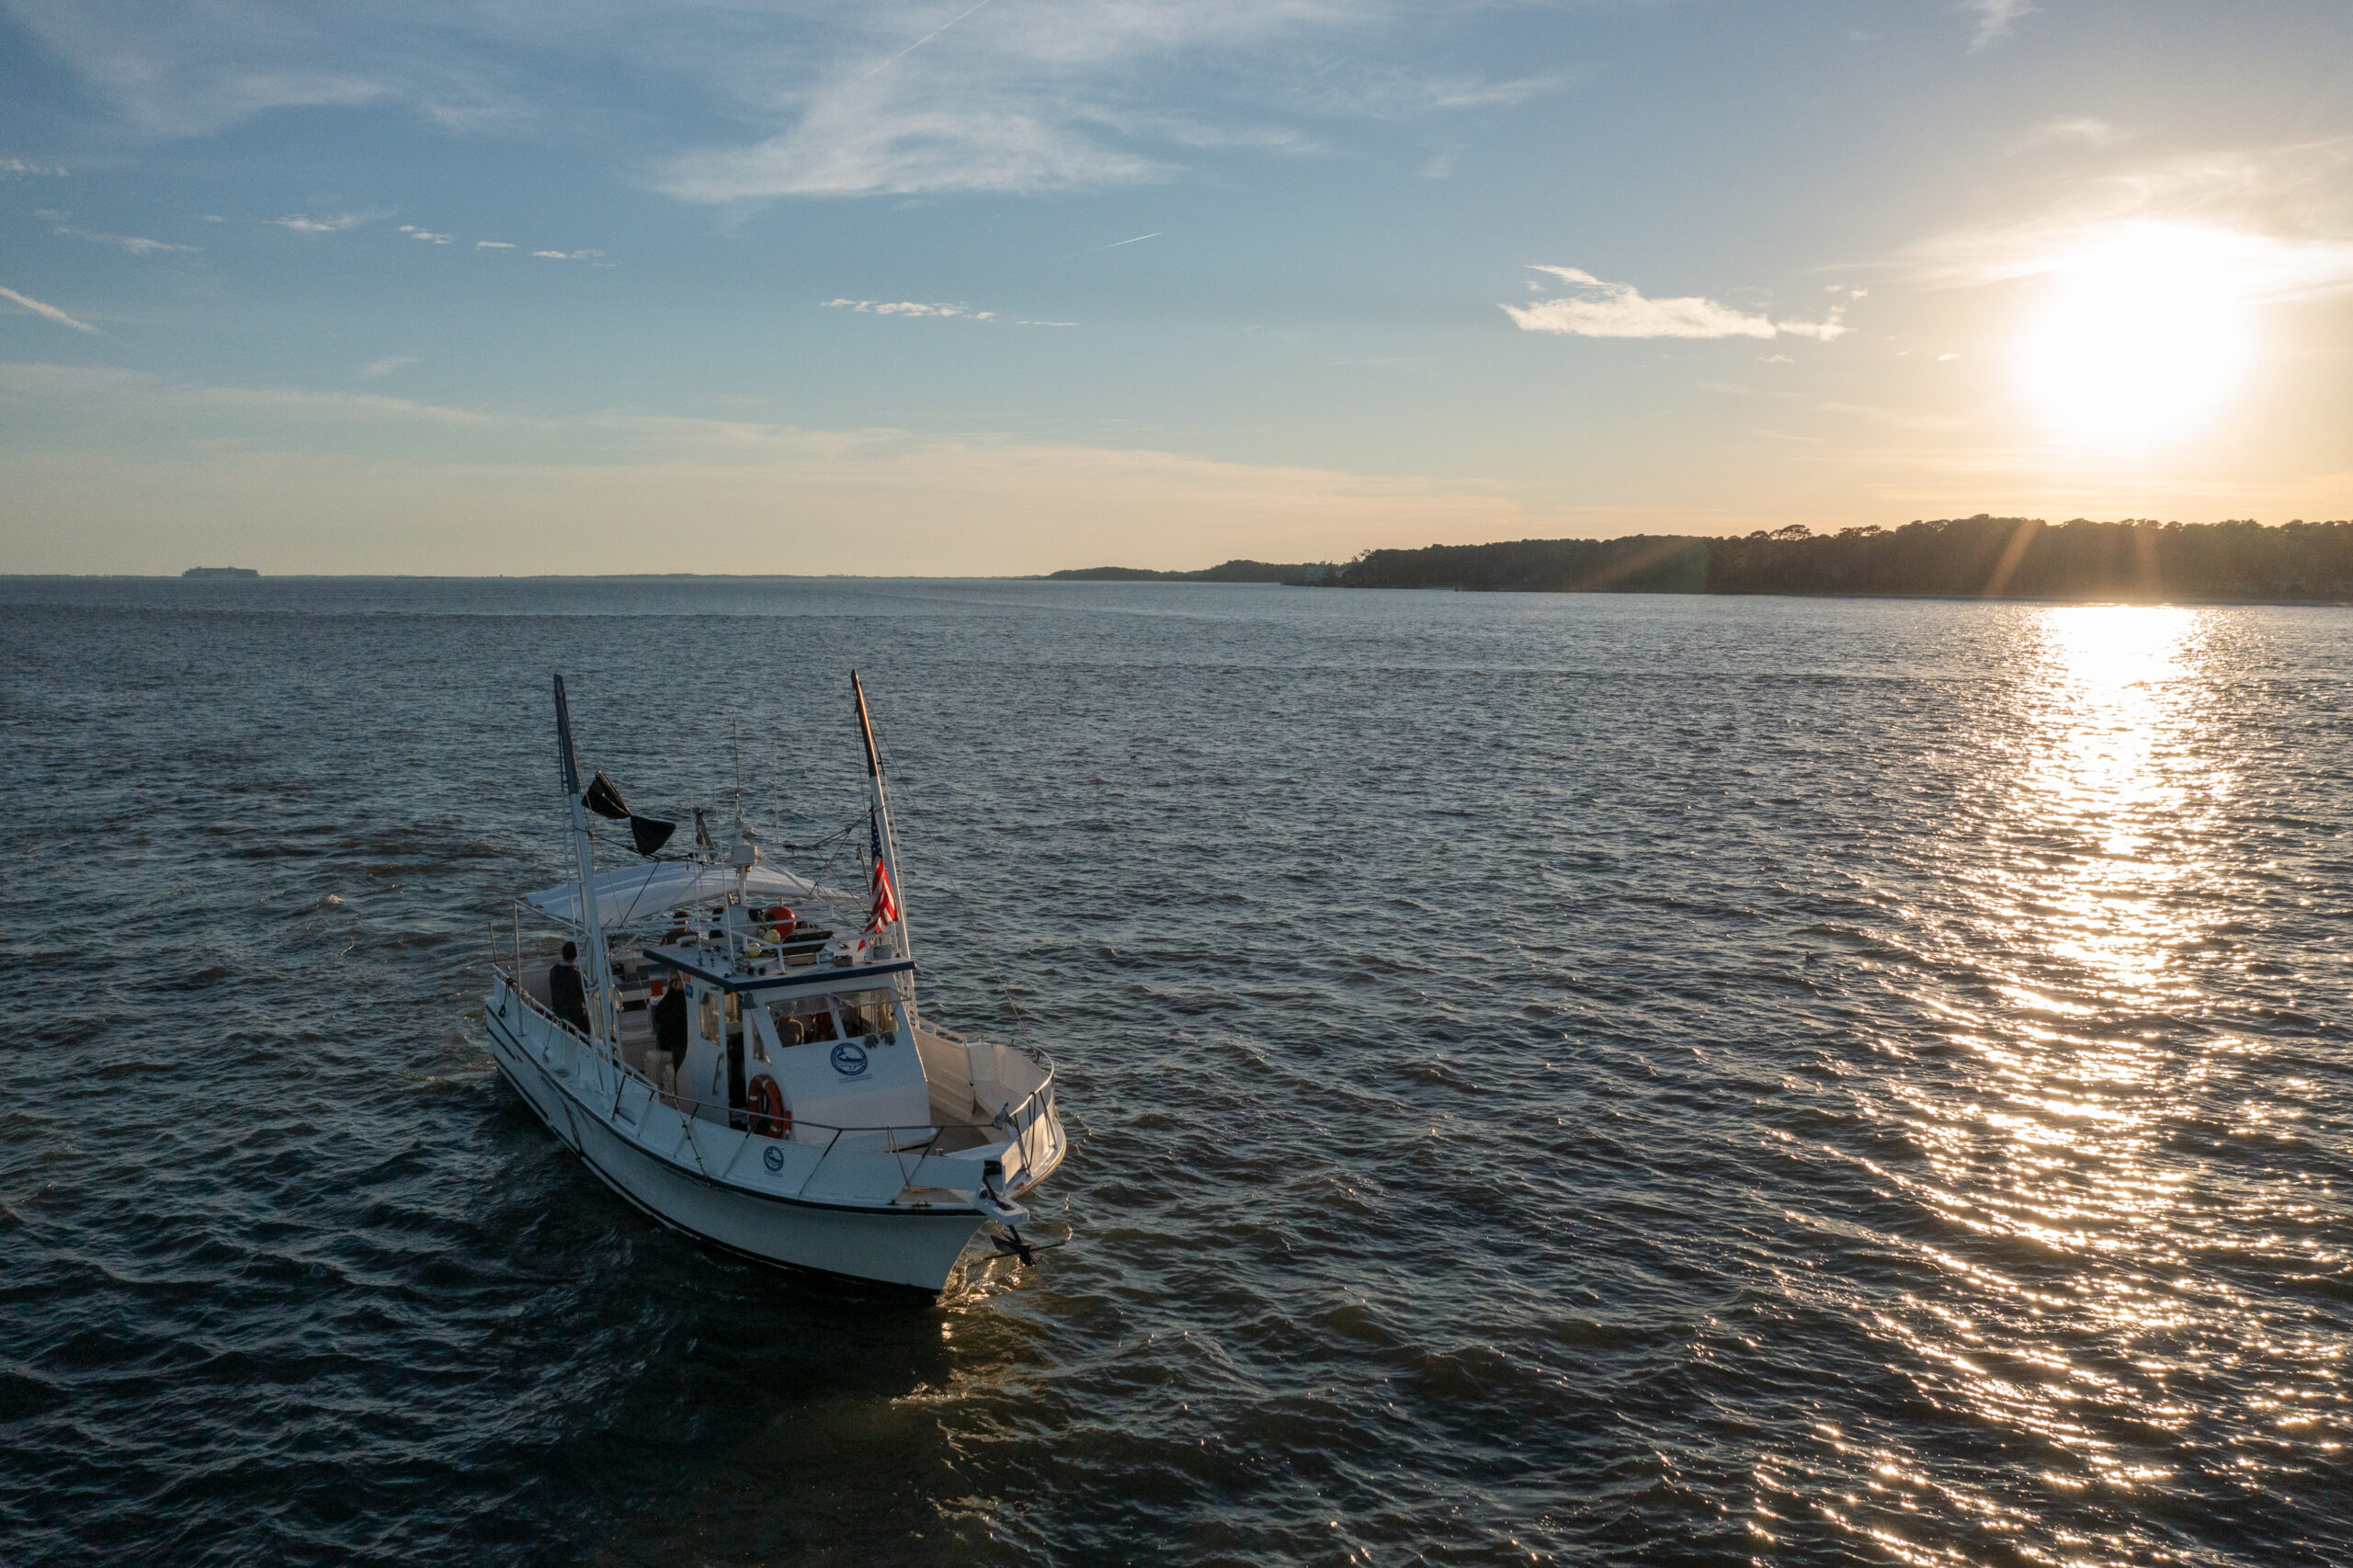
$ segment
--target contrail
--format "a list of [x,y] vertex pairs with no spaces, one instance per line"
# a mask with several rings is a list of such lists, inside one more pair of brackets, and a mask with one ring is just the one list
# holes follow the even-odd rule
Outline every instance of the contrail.
[[978,3],[879,64],[858,80],[862,82],[950,28],[985,6],[990,0],[980,0]]
[[1137,236],[1100,247],[1095,247],[1097,251],[1122,246],[1155,237],[1160,237],[1164,232],[1154,232],[1154,233]]
[[67,326],[87,333],[96,333],[97,329],[74,318],[61,309],[36,300],[9,288],[0,287],[0,296],[37,314]]

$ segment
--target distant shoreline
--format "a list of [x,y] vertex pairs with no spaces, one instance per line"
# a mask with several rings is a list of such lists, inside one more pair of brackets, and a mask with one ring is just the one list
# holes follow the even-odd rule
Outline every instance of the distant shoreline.
[[1600,593],[2011,601],[2028,603],[2353,604],[2353,521],[2191,523],[2064,521],[1980,516],[1914,522],[1891,529],[1865,526],[1822,536],[1801,525],[1745,536],[1637,535],[1607,540],[1540,540],[1366,551],[1350,562],[1278,563],[1241,559],[1193,572],[1107,566],[1005,575],[638,573],[560,574],[297,574],[270,578],[246,568],[200,568],[178,574],[0,574],[0,581],[222,582],[742,583],[797,582],[1143,584],[1482,592]]
[[[1433,585],[1388,588],[1384,591],[1546,597],[1611,595],[1631,597],[1767,597],[2028,605],[2119,604],[2139,606],[2353,608],[2353,588],[2339,596],[2154,595],[2124,591],[2068,594],[1984,593],[1875,590],[1737,589],[1698,593],[1670,588],[1488,588]],[[612,583],[680,581],[720,583],[796,582],[990,584],[1048,584],[1074,586],[1210,587],[1251,590],[1302,585],[1260,582],[1211,581],[1182,574],[1112,578],[1055,574],[889,576],[835,574],[822,575],[688,574],[539,574],[525,576],[404,574],[285,574],[236,581],[279,583]],[[187,580],[179,574],[0,573],[0,583],[177,583]]]
[[1280,566],[1241,561],[1193,574],[1148,574],[1105,567],[1053,575],[1128,580],[1273,580],[1303,586],[1542,593],[1635,593],[2019,600],[2335,604],[2353,601],[2353,521],[2192,524],[2075,519],[2063,523],[1981,514],[1966,518],[1915,521],[1890,530],[1870,525],[1820,536],[1801,524],[1740,537],[1637,535],[1607,540],[1540,540],[1368,551],[1346,564]]

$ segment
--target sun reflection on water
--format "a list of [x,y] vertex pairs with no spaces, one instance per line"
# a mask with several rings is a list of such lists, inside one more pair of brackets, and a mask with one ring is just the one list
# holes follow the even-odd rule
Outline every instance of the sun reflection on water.
[[[2200,717],[2195,676],[2200,652],[2198,612],[2175,607],[2054,608],[2041,616],[2043,688],[2026,707],[2031,725],[2012,804],[2019,831],[2047,840],[2052,858],[2021,877],[2021,902],[2046,906],[2049,956],[2079,965],[2104,983],[2102,995],[2059,1004],[2054,1010],[2079,1015],[2163,986],[2167,952],[2191,937],[2209,912],[2179,893],[2195,888],[2202,870],[2182,818],[2211,806],[2219,778],[2172,763],[2191,745]],[[2050,1006],[2057,998],[2035,994],[2032,1000]]]
[[[2052,1562],[2141,1561],[2152,1544],[2120,1500],[2192,1487],[2253,1485],[2249,1445],[2278,1440],[2281,1391],[2313,1378],[2342,1392],[2325,1346],[2296,1349],[2233,1279],[2230,1254],[2280,1244],[2245,1229],[2254,1213],[2289,1224],[2301,1193],[2260,1189],[2221,1165],[2222,1135],[2250,1126],[2251,1098],[2230,1086],[2268,1043],[2234,1032],[2211,985],[2246,893],[2225,813],[2244,765],[2215,707],[2226,690],[2211,667],[2216,614],[2190,608],[2109,606],[2018,610],[2009,678],[1977,721],[1955,815],[1915,852],[1940,903],[1916,913],[1939,984],[1923,993],[1945,1061],[1888,1085],[1917,1164],[1872,1167],[1930,1217],[1889,1235],[1912,1288],[1859,1308],[1896,1372],[1950,1421],[1954,1449],[1936,1455],[1852,1429],[1827,1438],[1845,1493],[1813,1498],[1823,1516],[1904,1562],[1952,1561],[1954,1528],[2015,1552],[2029,1539],[2073,1543]],[[2218,1392],[2217,1368],[2254,1373],[2250,1385]]]
[[[2110,1252],[2144,1249],[2151,1220],[2170,1204],[2187,1174],[2147,1159],[2152,1127],[2200,1070],[2166,1040],[2169,1007],[2190,1001],[2196,980],[2175,959],[2221,917],[2200,891],[2211,879],[2202,825],[2228,784],[2200,759],[2199,613],[2173,607],[2070,607],[2041,611],[2031,630],[2037,678],[2018,705],[2017,768],[1995,808],[1984,879],[1986,980],[2008,1004],[2003,1028],[1975,1040],[2000,1088],[1967,1131],[1942,1121],[1941,1133],[1967,1140],[1973,1166],[1989,1134],[2003,1153],[1997,1170],[1953,1170],[1957,1189],[1976,1188],[1972,1222],[2053,1247]],[[2109,1316],[2127,1309],[2112,1289],[2097,1309]]]
[[[2152,1264],[2175,1249],[2161,1221],[2190,1174],[2151,1156],[2159,1124],[2200,1070],[2170,1041],[2167,1013],[2196,983],[2173,960],[2218,915],[2197,892],[2209,877],[2200,826],[2226,781],[2198,763],[2200,614],[2176,607],[2068,607],[2041,611],[2029,630],[2036,681],[2020,695],[2015,770],[1996,807],[1986,864],[1987,978],[2010,1006],[1975,1043],[1993,1076],[1970,1124],[1939,1116],[1928,1144],[1961,1220],[1973,1232],[2032,1244],[2004,1293],[2024,1312],[2003,1374],[1980,1367],[1965,1377],[1984,1415],[2034,1429],[2108,1483],[2151,1477],[2080,1416],[2124,1386],[2123,1369],[2082,1354],[2084,1334],[2137,1338],[2178,1324],[2182,1313],[2145,1275],[2117,1276],[2102,1257]],[[1973,1295],[2005,1272],[1984,1262],[1972,1267]]]

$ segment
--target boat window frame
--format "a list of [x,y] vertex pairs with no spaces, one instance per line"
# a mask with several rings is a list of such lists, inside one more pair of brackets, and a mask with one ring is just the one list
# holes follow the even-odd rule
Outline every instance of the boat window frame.
[[[896,1035],[900,1026],[898,1016],[903,1005],[896,987],[886,984],[868,987],[856,992],[830,993],[835,1013],[846,1038],[873,1039]],[[847,1027],[847,1019],[854,1009],[868,1028],[853,1030]],[[880,1008],[886,1022],[881,1028],[870,1027],[875,1020],[870,1014],[873,1008]],[[853,1004],[852,997],[875,999]]]
[[[832,1043],[847,1038],[842,1029],[838,1013],[828,993],[761,1001],[755,1004],[776,1020],[776,1008],[796,1009],[788,1013],[784,1021],[798,1021],[803,1018],[824,1017],[828,1032],[820,1039],[810,1039],[805,1031],[801,1044]],[[804,1014],[796,1010],[811,1003],[816,1004],[815,1011]],[[780,1040],[782,1032],[779,1022],[779,1030]]]

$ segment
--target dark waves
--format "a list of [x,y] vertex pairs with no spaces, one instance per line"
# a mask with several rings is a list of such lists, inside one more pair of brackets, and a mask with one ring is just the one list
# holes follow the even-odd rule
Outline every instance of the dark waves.
[[[1264,587],[1002,584],[7,584],[5,778],[15,821],[0,933],[20,997],[0,1075],[0,1558],[45,1562],[2338,1562],[2353,1557],[2343,1461],[2353,1326],[2347,1050],[2348,628],[2343,611],[1297,593]],[[910,911],[936,1015],[1053,1050],[1080,1145],[1047,1198],[1075,1240],[1033,1274],[980,1271],[929,1312],[847,1297],[710,1257],[619,1204],[511,1102],[479,1040],[474,1001],[507,894],[557,879],[546,673],[566,672],[585,746],[663,815],[730,798],[732,718],[754,816],[770,841],[819,842],[857,805],[859,756],[845,694],[851,663],[865,674],[899,786]]]

